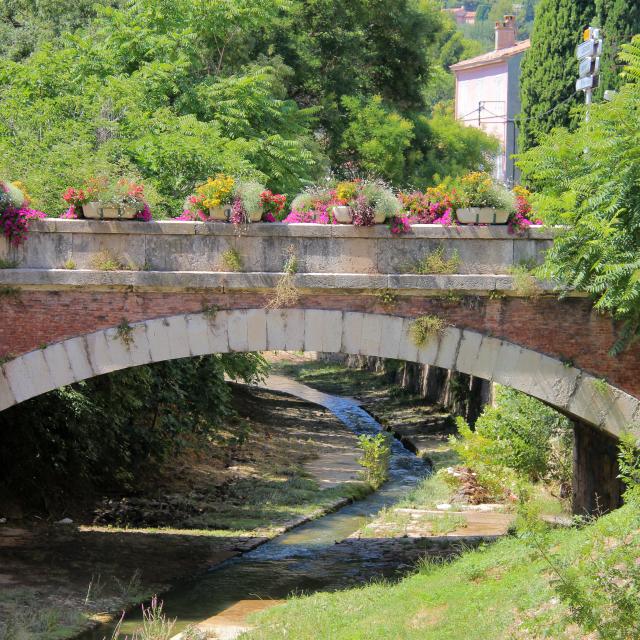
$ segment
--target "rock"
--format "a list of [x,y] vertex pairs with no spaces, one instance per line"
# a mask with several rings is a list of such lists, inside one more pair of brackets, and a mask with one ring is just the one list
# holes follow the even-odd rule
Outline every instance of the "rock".
[[7,522],[7,518],[3,517],[1,518],[0,519],[0,524],[5,524]]
[[443,503],[443,504],[436,505],[436,507],[438,510],[445,511],[450,510],[452,507],[452,505],[447,503]]
[[69,524],[73,524],[73,520],[67,517],[68,518],[64,518],[58,521],[57,520],[57,524],[65,524],[65,525]]

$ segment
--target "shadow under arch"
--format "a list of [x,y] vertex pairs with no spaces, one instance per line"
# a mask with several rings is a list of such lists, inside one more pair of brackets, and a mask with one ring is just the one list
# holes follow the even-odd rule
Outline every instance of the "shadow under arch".
[[618,437],[640,416],[640,400],[581,370],[553,358],[510,342],[465,329],[449,327],[419,348],[412,342],[409,331],[413,318],[372,313],[297,308],[269,310],[256,308],[169,316],[138,322],[125,329],[113,327],[71,338],[22,355],[4,364],[0,369],[0,411],[62,386],[126,368],[180,358],[218,353],[276,350],[287,351],[317,351],[398,359],[430,365],[464,373],[512,387],[544,402],[569,415]]

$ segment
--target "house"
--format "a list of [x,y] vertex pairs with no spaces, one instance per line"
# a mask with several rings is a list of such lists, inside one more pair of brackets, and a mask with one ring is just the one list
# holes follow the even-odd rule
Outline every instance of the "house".
[[517,151],[517,130],[515,119],[521,108],[519,87],[521,59],[530,45],[530,40],[517,42],[516,17],[508,15],[501,21],[496,23],[495,36],[495,47],[493,51],[473,58],[461,61],[451,67],[456,79],[455,104],[455,118],[466,125],[477,127],[496,137],[500,142],[501,147],[495,163],[495,177],[511,185],[518,182],[518,172],[512,157]]
[[445,9],[446,12],[450,13],[455,20],[458,25],[470,24],[471,25],[475,24],[476,16],[476,12],[467,10],[462,6],[458,8]]

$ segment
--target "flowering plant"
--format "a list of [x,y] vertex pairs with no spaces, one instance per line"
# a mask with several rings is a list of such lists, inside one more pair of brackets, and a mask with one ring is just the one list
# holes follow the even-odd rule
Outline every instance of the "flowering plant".
[[260,195],[263,212],[263,220],[269,222],[275,222],[281,214],[286,204],[286,196],[282,194],[275,194],[268,190],[264,190]]
[[389,220],[388,227],[392,234],[397,235],[405,234],[411,232],[411,226],[410,219],[406,216],[394,216]]
[[30,220],[38,218],[45,218],[46,214],[38,210],[29,208],[29,198],[17,185],[21,183],[11,183],[0,180],[0,229],[9,242],[13,246],[18,246],[24,242],[27,238]]
[[323,187],[316,186],[308,188],[296,197],[292,202],[290,212],[284,220],[285,223],[306,223],[329,224],[338,224],[334,216],[332,210],[334,206],[342,206],[346,204],[345,200],[340,200],[337,195],[336,189],[331,186]]
[[205,183],[200,185],[196,189],[196,195],[202,196],[202,203],[205,208],[211,208],[227,204],[232,204],[236,182],[233,177],[222,173],[218,173],[215,178],[209,177]]
[[461,207],[469,208],[473,207],[503,209],[511,211],[514,205],[512,194],[504,187],[495,183],[489,174],[482,172],[471,172],[460,179],[460,203]]
[[121,178],[116,181],[105,176],[90,177],[80,188],[68,187],[61,197],[69,206],[68,210],[61,217],[66,218],[78,218],[78,208],[93,202],[116,207],[133,207],[136,211],[136,218],[145,221],[151,220],[152,216],[150,207],[145,198],[144,185],[128,178]]
[[515,210],[510,216],[508,220],[509,233],[523,233],[527,228],[533,224],[542,224],[542,221],[538,219],[532,219],[533,210],[530,201],[531,192],[525,188],[517,185],[513,190],[515,198]]
[[407,211],[410,222],[414,224],[451,224],[453,204],[458,198],[456,190],[447,191],[443,185],[435,187],[427,188],[425,192],[416,191],[409,193],[401,193],[399,197],[405,211]]

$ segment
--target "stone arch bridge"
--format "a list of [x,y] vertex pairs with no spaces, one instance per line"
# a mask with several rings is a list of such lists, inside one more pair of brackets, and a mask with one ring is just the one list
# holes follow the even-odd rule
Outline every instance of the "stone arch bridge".
[[[576,502],[578,509],[592,509],[597,492],[601,503],[613,504],[620,500],[611,440],[640,421],[639,347],[634,347],[614,359],[608,352],[618,334],[614,322],[594,312],[587,297],[568,291],[561,300],[547,285],[510,275],[515,264],[539,262],[552,241],[551,231],[533,227],[521,236],[510,235],[505,227],[467,227],[415,226],[411,234],[394,238],[385,227],[255,224],[243,229],[216,223],[46,220],[33,222],[27,243],[16,249],[0,239],[0,258],[14,266],[0,271],[0,411],[61,386],[128,367],[177,358],[214,353],[272,350],[317,351],[376,356],[434,365],[510,386],[546,402],[576,420]],[[299,296],[290,308],[268,308],[281,277],[285,259],[295,253],[299,271],[291,278]],[[419,348],[412,342],[408,328],[416,316],[438,316],[447,327]],[[455,273],[419,275],[420,262],[441,251]],[[123,269],[105,272],[106,260],[119,262]],[[232,263],[242,271],[228,271]]]

